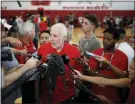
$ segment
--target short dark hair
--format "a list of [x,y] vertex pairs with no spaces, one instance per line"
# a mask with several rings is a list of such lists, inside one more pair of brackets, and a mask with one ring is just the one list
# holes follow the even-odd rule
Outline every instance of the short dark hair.
[[106,29],[102,32],[105,33],[107,33],[105,32],[112,34],[115,40],[119,40],[120,36],[120,35],[117,29],[112,27],[110,27]]
[[126,31],[124,29],[120,28],[119,30],[118,28],[118,31],[120,35],[120,39],[124,39],[126,35]]
[[97,20],[96,15],[89,14],[85,14],[84,17],[94,24],[96,28],[98,27],[98,23]]
[[49,30],[45,30],[43,31],[39,34],[39,38],[40,37],[42,33],[48,33],[50,36],[50,31]]

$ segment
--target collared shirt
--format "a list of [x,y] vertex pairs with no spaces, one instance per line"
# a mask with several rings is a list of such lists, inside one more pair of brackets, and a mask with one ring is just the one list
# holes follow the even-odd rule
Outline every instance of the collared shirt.
[[[78,49],[74,46],[71,45],[67,43],[64,43],[64,46],[62,50],[58,53],[56,49],[54,49],[51,45],[51,43],[47,43],[43,45],[39,48],[38,52],[40,56],[41,55],[43,57],[43,61],[47,60],[46,59],[46,56],[49,54],[54,54],[61,55],[61,56],[65,54],[69,57],[70,61],[70,65],[74,68],[78,70],[82,70],[81,69],[80,65],[72,58],[80,58],[80,53]],[[55,104],[62,102],[67,99],[74,95],[74,88],[73,83],[74,83],[72,79],[67,75],[66,74],[62,76],[67,80],[67,90],[65,89],[62,79],[62,77],[60,76],[57,77],[55,90],[53,94],[52,103]],[[48,99],[47,89],[45,89],[45,85],[46,87],[45,83],[43,83],[42,88],[42,95],[41,97],[43,104],[47,103]],[[72,74],[71,71],[67,65],[65,65],[65,71],[71,74]]]
[[[31,53],[37,52],[36,51],[36,49],[33,42],[31,41],[30,40],[29,45],[23,42],[21,43],[23,43],[22,47],[15,47],[16,49],[21,50],[25,49],[25,47],[27,51]],[[21,64],[25,64],[26,60],[24,59],[27,57],[20,55],[16,55],[16,59],[17,58],[19,63]]]

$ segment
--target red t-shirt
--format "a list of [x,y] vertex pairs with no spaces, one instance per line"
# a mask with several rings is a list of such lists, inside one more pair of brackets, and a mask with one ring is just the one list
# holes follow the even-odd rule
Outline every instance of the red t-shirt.
[[[102,95],[103,95],[109,99],[110,100],[116,103],[120,103],[120,96],[118,92],[118,88],[113,87],[109,86],[101,86],[93,84],[92,85],[92,91],[97,94]],[[109,62],[111,60],[111,65],[112,64],[117,67],[124,71],[126,71],[128,68],[128,59],[126,55],[119,50],[116,50],[114,53],[110,54],[104,54],[103,58],[104,56]],[[117,78],[117,75],[116,77],[115,73],[112,72],[110,68],[109,71],[107,66],[103,66],[103,69],[102,67],[100,71],[100,66],[98,65],[100,65],[92,56],[90,59],[89,65],[90,63],[90,68],[93,70],[97,70],[98,72],[111,77],[113,78]],[[101,49],[96,50],[92,53],[99,55],[100,56],[102,56],[103,52],[103,48]],[[111,57],[112,57],[112,61],[111,58]],[[113,58],[112,56],[113,55]]]
[[[78,70],[81,70],[81,68],[75,60],[72,59],[75,58],[80,58],[80,54],[79,50],[75,47],[71,45],[67,44],[69,43],[64,43],[64,47],[61,51],[61,52],[58,53],[51,45],[51,43],[49,43],[42,45],[39,49],[38,53],[42,56],[44,61],[45,61],[47,55],[50,54],[64,55],[65,54],[69,57],[70,61],[70,65],[74,68]],[[65,74],[64,77],[64,78],[68,80],[67,84],[67,88],[68,88],[66,92],[62,79],[62,77],[60,76],[57,77],[56,85],[55,90],[53,93],[52,103],[55,104],[59,103],[69,98],[74,95],[74,90],[73,81],[69,76]],[[45,83],[43,83],[42,88],[42,97],[41,95],[42,102],[43,104],[47,104],[48,98],[47,89],[45,89]],[[67,65],[65,65],[65,69],[67,73],[68,71],[71,75],[72,74],[71,71]]]
[[[30,45],[28,45],[23,42],[21,43],[23,44],[22,47],[15,47],[15,49],[21,50],[25,49],[25,46],[27,51],[32,53],[36,52],[36,49],[32,41],[28,44]],[[25,64],[26,60],[24,59],[27,57],[20,55],[16,55],[16,59],[17,58],[19,63],[21,64]]]

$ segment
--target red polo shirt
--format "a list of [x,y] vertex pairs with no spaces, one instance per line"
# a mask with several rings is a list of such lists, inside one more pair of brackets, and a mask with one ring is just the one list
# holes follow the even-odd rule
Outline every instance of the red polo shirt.
[[[32,53],[36,52],[36,49],[32,41],[31,41],[28,46],[26,43],[22,42],[23,46],[22,44],[22,47],[15,47],[16,49],[21,50],[25,49],[25,46],[27,51]],[[16,59],[17,58],[19,63],[21,64],[25,64],[26,60],[24,59],[27,57],[20,55],[16,55]]]
[[[97,94],[102,95],[103,95],[115,103],[120,103],[120,96],[118,92],[118,88],[107,86],[101,86],[93,84],[92,85],[92,91]],[[112,59],[111,64],[112,64],[117,67],[124,71],[126,71],[128,68],[128,59],[126,55],[122,52],[120,50],[116,50],[114,53],[114,55]],[[99,69],[100,67],[98,62],[92,57],[90,59],[89,65],[90,63],[90,68],[93,70],[97,70],[98,72],[103,74],[106,75],[111,76],[109,77],[117,78],[115,74],[115,72],[114,74],[110,68],[110,70],[106,69],[109,67],[104,66],[100,71]],[[92,53],[99,55],[100,56],[102,56],[103,52],[103,48],[101,49],[96,50]],[[112,56],[112,54],[104,54],[104,56],[109,62]]]
[[[74,46],[70,45],[67,43],[65,43],[63,49],[62,48],[61,52],[58,53],[51,45],[51,43],[49,43],[42,45],[39,49],[38,53],[41,55],[42,55],[44,61],[45,59],[45,57],[49,54],[55,54],[62,55],[66,54],[70,59],[70,65],[74,68],[78,70],[81,70],[81,68],[76,61],[75,61],[71,58],[80,58],[80,53],[78,49]],[[69,98],[74,95],[74,87],[72,83],[73,83],[73,81],[70,77],[65,74],[63,77],[68,80],[67,85],[68,90],[66,92],[62,79],[62,77],[60,76],[57,77],[56,86],[55,90],[53,94],[52,103],[55,104],[59,103]],[[43,104],[47,104],[48,96],[47,92],[48,92],[45,88],[45,83],[43,83],[42,88],[42,97],[41,95],[42,102]],[[68,72],[72,74],[71,71],[67,65],[65,65],[65,69],[67,73]]]

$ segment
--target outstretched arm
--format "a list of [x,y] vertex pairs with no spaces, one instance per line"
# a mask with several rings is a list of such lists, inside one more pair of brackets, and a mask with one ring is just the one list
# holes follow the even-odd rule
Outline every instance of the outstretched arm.
[[14,71],[10,73],[9,73],[6,75],[5,76],[4,81],[5,79],[5,83],[4,87],[8,86],[9,85],[19,78],[22,74],[23,74],[28,70],[33,69],[31,68],[36,68],[36,66],[38,66],[41,62],[38,61],[40,60],[31,58],[26,62],[27,63],[19,67]]
[[75,78],[80,78],[78,79],[86,81],[96,84],[101,85],[105,85],[117,87],[126,87],[130,86],[131,82],[132,79],[128,78],[113,79],[112,79],[101,77],[86,76],[81,74],[79,71],[75,70],[75,72],[78,74],[73,76],[75,76]]
[[119,78],[126,77],[128,76],[127,72],[122,70],[119,68],[111,64],[107,59],[102,57],[99,57],[95,59],[101,63],[108,65],[108,66]]

